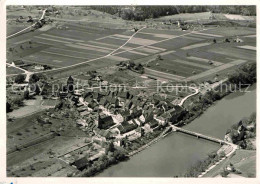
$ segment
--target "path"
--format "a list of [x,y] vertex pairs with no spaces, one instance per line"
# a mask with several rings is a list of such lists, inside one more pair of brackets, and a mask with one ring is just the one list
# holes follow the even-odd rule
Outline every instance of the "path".
[[198,89],[194,87],[189,87],[189,89],[192,89],[196,91],[194,93],[187,96],[180,101],[178,105],[181,106],[182,106],[185,101],[192,96],[193,96],[199,93],[199,89]]

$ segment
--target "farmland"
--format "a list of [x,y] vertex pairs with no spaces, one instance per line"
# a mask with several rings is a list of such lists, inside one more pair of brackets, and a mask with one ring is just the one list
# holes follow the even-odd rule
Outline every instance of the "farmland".
[[[129,29],[123,28],[108,28],[101,21],[98,25],[91,22],[66,22],[62,23],[63,29],[59,29],[53,25],[45,31],[37,31],[28,33],[8,40],[7,46],[11,48],[14,42],[19,49],[20,45],[29,40],[32,48],[20,50],[16,49],[18,53],[10,54],[23,59],[24,62],[45,65],[61,71],[78,66],[82,66],[80,70],[93,68],[97,69],[111,65],[122,61],[131,60],[143,64],[147,64],[146,68],[150,68],[149,75],[158,76],[157,74],[150,71],[156,71],[174,75],[181,80],[189,79],[193,76],[200,74],[201,77],[209,75],[207,70],[213,71],[212,69],[220,67],[237,59],[243,59],[247,61],[255,61],[256,53],[253,49],[245,49],[249,46],[255,46],[256,42],[255,38],[253,37],[256,33],[254,28],[235,27],[212,27],[198,28],[194,31],[190,30],[184,32],[178,29],[166,30],[153,29],[148,27],[148,25],[143,25],[141,30],[131,38],[134,32]],[[208,18],[208,14],[196,14],[199,18]],[[239,43],[232,42],[237,36],[244,42]],[[161,60],[156,59],[156,55],[161,55]],[[223,68],[225,69],[234,66],[231,64]],[[230,43],[223,42],[226,39],[230,39]],[[19,71],[9,71],[10,75]],[[125,23],[121,22],[122,27],[125,27]],[[213,39],[216,39],[216,44],[213,43]],[[113,56],[108,57],[111,52]],[[220,68],[215,71],[222,71]],[[75,72],[79,70],[75,68]],[[199,79],[200,77],[193,78]]]

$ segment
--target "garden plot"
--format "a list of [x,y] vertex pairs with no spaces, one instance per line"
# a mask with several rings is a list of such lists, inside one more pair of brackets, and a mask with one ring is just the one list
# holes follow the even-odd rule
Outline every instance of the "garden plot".
[[122,53],[116,54],[116,55],[120,57],[127,58],[131,60],[134,60],[139,59],[145,57],[149,56],[148,55],[148,54],[143,55],[145,54],[138,52],[138,54],[127,51]]
[[213,43],[199,43],[197,44],[191,45],[184,47],[180,48],[183,50],[187,50],[191,49],[198,48],[210,45]]
[[208,69],[207,67],[207,69],[192,65],[193,64],[186,61],[187,62],[185,62],[181,60],[163,59],[165,60],[154,61],[150,62],[149,65],[151,69],[158,70],[162,72],[164,72],[180,76],[184,77],[188,77],[194,74],[200,73]]
[[189,39],[200,42],[201,41],[207,39],[203,36],[190,35],[187,35],[182,37],[184,39]]
[[[199,41],[190,39],[186,39],[183,37],[178,37],[176,38],[162,42],[153,44],[152,46],[161,48],[169,50],[177,49],[183,47],[188,46],[192,44],[199,43],[197,42]],[[202,39],[201,41],[203,41]]]
[[256,47],[248,45],[244,45],[242,46],[236,46],[239,48],[250,50],[256,51]]
[[138,32],[135,36],[136,38],[140,38],[152,40],[159,41],[170,38],[173,38],[177,36],[172,35],[160,34],[146,33],[142,33]]
[[145,47],[149,48],[161,51],[165,51],[166,49],[158,47],[151,46],[147,46]]
[[122,57],[112,55],[110,56],[109,56],[106,58],[112,60],[117,61],[126,61],[130,59]]
[[256,32],[255,28],[239,27],[222,27],[215,29],[210,29],[203,32],[205,33],[221,35],[226,36],[224,37],[231,36],[248,35],[256,34]]
[[168,73],[162,72],[148,68],[145,68],[145,71],[146,75],[155,77],[156,78],[163,79],[172,80],[181,81],[185,79],[185,77],[181,76]]
[[144,47],[139,49],[138,50],[148,53],[153,54],[155,54],[162,51],[159,50],[156,50],[151,48]]
[[217,37],[215,38],[220,38],[224,36],[216,34],[205,33],[203,32],[193,32],[193,34],[201,35],[206,36],[215,37],[213,38]]
[[242,64],[248,61],[239,59],[229,63],[221,65],[221,66],[211,69],[199,74],[186,78],[186,80],[191,81],[189,80],[194,80],[205,77],[209,75],[216,74],[216,73],[229,68],[234,66]]
[[35,36],[33,37],[41,40],[45,40],[55,42],[59,42],[56,44],[61,44],[59,43],[65,44],[69,44],[73,42],[65,41],[60,39],[56,39],[49,37],[41,35],[39,36]]
[[89,44],[83,43],[78,43],[76,44],[80,45],[92,48],[96,49],[98,51],[102,50],[111,51],[115,50],[115,49],[102,46],[97,46]]
[[55,30],[48,31],[46,34],[54,36],[56,36],[72,39],[86,41],[84,42],[91,40],[96,39],[100,37],[100,35],[92,33],[82,32],[74,30],[59,30],[55,29]]
[[207,51],[201,50],[197,50],[189,52],[189,55],[194,57],[201,58],[205,59],[209,61],[210,60],[218,61],[222,63],[228,63],[232,61],[233,61],[233,59],[229,59],[226,55],[210,52],[206,50]]
[[226,48],[222,47],[216,47],[218,48],[209,49],[209,51],[214,53],[226,55],[228,57],[248,60],[255,61],[256,61],[256,52],[251,50],[242,49],[231,47]]
[[217,61],[211,60],[206,59],[192,56],[188,57],[187,58],[187,59],[192,60],[201,61],[206,63],[210,63],[208,62],[211,61],[213,66],[219,66],[223,64],[223,63]]
[[161,34],[176,36],[178,36],[188,33],[186,32],[190,32],[191,31],[182,32],[184,31],[174,30],[166,30],[152,29],[148,29],[146,28],[142,30],[138,33],[146,33]]
[[45,34],[41,34],[41,36],[44,36],[52,38],[57,39],[65,40],[71,42],[85,42],[83,41],[78,39],[74,39],[65,37],[58,36],[47,34],[43,33]]
[[69,57],[52,54],[50,54],[38,52],[34,54],[23,58],[24,61],[27,62],[35,63],[39,64],[52,66],[57,67],[62,67],[67,66],[81,62],[86,61],[85,59],[77,59]]
[[90,41],[87,43],[90,43],[94,46],[99,46],[112,48],[116,49],[120,46],[114,44],[102,43],[104,42],[98,41]]
[[124,44],[126,41],[124,40],[117,39],[109,37],[107,37],[101,40],[94,40],[96,41],[108,44],[118,45],[118,47]]
[[140,45],[151,45],[157,43],[157,41],[153,40],[146,39],[133,37],[129,42],[130,43]]
[[69,55],[73,57],[73,56],[77,57],[81,57],[89,59],[91,59],[104,56],[106,54],[99,54],[93,51],[92,52],[90,51],[84,52],[84,50],[77,49],[68,47],[66,48],[67,47],[62,48],[56,47],[52,47],[47,49],[43,50],[46,51],[47,51],[55,53],[59,53]]
[[195,39],[199,41],[200,40],[212,40],[215,38],[213,37],[204,35],[194,34],[190,34],[186,36],[190,39],[194,39],[195,41]]
[[111,52],[109,50],[99,49],[92,47],[86,46],[82,44],[66,44],[66,46],[74,48],[76,48],[90,51],[94,51],[102,53],[107,53],[107,54]]

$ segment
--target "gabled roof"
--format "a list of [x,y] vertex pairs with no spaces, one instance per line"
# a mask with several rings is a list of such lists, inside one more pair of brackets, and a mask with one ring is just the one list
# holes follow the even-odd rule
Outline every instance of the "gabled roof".
[[154,119],[153,119],[147,123],[149,124],[151,128],[154,128],[158,126],[160,124]]
[[121,125],[117,126],[118,130],[119,128],[120,134],[123,134],[131,131],[137,128],[139,126],[135,123],[129,124],[129,123],[125,121],[121,123]]

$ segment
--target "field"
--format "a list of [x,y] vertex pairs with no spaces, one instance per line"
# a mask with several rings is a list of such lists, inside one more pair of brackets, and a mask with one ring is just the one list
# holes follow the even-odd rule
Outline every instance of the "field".
[[[51,75],[55,75],[63,71],[68,71],[72,72],[71,68],[75,68],[75,71],[88,70],[102,68],[116,64],[121,61],[132,60],[144,64],[148,71],[147,76],[170,80],[194,80],[208,76],[210,74],[217,74],[223,70],[232,68],[237,65],[256,60],[256,52],[255,48],[256,44],[256,32],[254,28],[236,27],[216,27],[212,26],[198,29],[195,31],[190,30],[184,31],[177,29],[163,30],[148,28],[144,28],[137,33],[133,32],[130,28],[125,28],[128,23],[120,21],[114,27],[110,27],[103,21],[98,22],[84,21],[80,22],[74,21],[65,21],[62,23],[63,29],[58,29],[53,23],[49,29],[31,32],[7,40],[7,48],[16,46],[18,51],[14,56],[20,57],[25,63],[34,63],[44,65],[48,65],[60,72],[52,72]],[[19,46],[29,39],[32,43],[32,48],[19,50]],[[209,19],[211,13],[203,13],[194,15],[196,19]],[[240,43],[232,42],[237,36],[244,41]],[[184,19],[192,18],[189,14],[185,14]],[[8,71],[8,74],[19,73],[16,71]],[[227,37],[231,42],[229,43],[223,42]],[[243,62],[235,61],[239,59],[246,60]],[[222,18],[230,19],[223,14]],[[161,59],[156,59],[158,55],[161,55]],[[217,43],[212,43],[215,38]],[[122,28],[118,28],[120,24]]]

